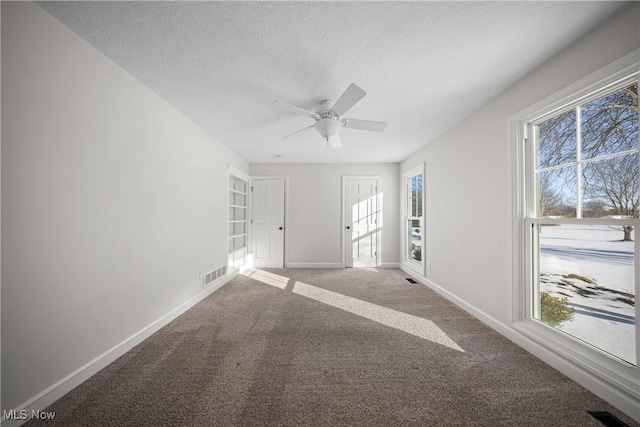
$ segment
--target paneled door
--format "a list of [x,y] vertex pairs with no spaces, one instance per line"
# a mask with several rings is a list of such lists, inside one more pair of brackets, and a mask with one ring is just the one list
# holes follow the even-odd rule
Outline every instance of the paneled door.
[[343,177],[344,221],[344,235],[345,267],[376,267],[378,263],[378,232],[382,217],[381,208],[378,192],[378,177]]
[[253,265],[257,267],[280,268],[284,267],[285,186],[285,179],[260,179],[252,179],[252,237]]

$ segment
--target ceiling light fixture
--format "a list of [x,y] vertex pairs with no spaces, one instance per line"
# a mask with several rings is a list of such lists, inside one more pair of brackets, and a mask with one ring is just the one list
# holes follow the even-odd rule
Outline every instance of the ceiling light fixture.
[[375,132],[383,132],[388,123],[384,122],[344,118],[341,116],[350,109],[367,94],[365,91],[353,83],[352,83],[338,99],[335,103],[331,100],[327,99],[323,100],[316,112],[307,111],[298,107],[275,100],[272,104],[276,103],[291,112],[309,117],[315,119],[315,124],[302,129],[284,137],[283,139],[310,128],[315,128],[331,148],[340,148],[342,144],[339,134],[340,129],[343,127]]

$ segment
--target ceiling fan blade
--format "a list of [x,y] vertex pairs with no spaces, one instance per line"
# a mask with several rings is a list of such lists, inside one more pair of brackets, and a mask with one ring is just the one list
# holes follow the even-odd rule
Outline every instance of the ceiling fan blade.
[[314,127],[316,125],[313,125],[306,127],[296,131],[281,138],[283,139],[287,138],[296,134],[302,132],[306,130]]
[[271,103],[271,106],[275,104],[291,112],[309,117],[316,119],[318,118],[317,114],[313,112],[307,111],[298,107],[289,104],[276,100]]
[[377,132],[383,132],[387,126],[386,122],[373,121],[356,119],[350,119],[346,118],[342,120],[344,127],[349,128],[368,131]]
[[340,97],[335,103],[332,108],[332,111],[341,115],[345,113],[350,109],[361,99],[366,95],[365,91],[353,83],[352,83]]
[[342,147],[342,142],[340,136],[337,134],[331,137],[327,140],[329,145],[332,149],[336,149]]

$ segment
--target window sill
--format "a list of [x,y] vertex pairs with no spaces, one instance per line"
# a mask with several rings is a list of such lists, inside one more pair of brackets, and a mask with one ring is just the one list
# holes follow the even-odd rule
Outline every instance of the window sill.
[[614,387],[635,402],[635,405],[640,405],[640,375],[636,366],[602,352],[592,347],[588,347],[582,342],[537,321],[528,319],[512,324],[513,329],[527,337],[552,354],[572,363],[576,367],[586,371],[598,382],[607,387]]

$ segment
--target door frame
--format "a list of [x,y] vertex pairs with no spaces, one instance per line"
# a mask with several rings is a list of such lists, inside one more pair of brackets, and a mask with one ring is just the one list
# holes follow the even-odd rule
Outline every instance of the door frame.
[[[342,175],[342,204],[341,208],[342,212],[341,232],[341,251],[342,267],[347,268],[346,256],[347,250],[346,246],[347,244],[347,239],[345,235],[348,222],[346,209],[348,204],[347,197],[347,180],[368,179],[376,180],[376,198],[381,192],[381,181],[380,176],[366,175]],[[375,261],[377,269],[381,265],[380,261],[381,255],[380,257],[381,234],[379,230],[377,230],[376,247],[375,253],[376,253]]]
[[253,182],[256,180],[284,180],[284,227],[283,250],[283,267],[287,268],[288,264],[289,218],[289,176],[274,176],[260,175],[258,176],[249,176],[249,184],[250,188],[248,205],[249,217],[249,250],[250,266],[253,267],[253,249],[254,245],[253,220]]

